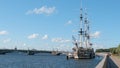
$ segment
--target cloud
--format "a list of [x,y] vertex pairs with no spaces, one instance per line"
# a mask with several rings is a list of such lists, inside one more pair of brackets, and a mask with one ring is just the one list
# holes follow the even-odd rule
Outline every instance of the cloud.
[[71,25],[72,24],[72,20],[70,20],[66,23],[64,24],[66,25]]
[[48,35],[45,35],[41,38],[44,40],[48,39]]
[[72,32],[78,32],[78,30],[74,30],[76,29],[72,30]]
[[29,35],[28,38],[29,39],[34,39],[38,37],[40,35],[38,34],[31,34],[33,35]]
[[70,42],[70,40],[66,40],[61,38],[53,38],[51,41],[53,42],[64,43]]
[[4,30],[2,31],[0,31],[0,35],[4,35],[8,34],[8,32]]
[[94,48],[94,50],[98,49],[102,49],[106,48],[104,44],[99,44],[101,43],[97,44],[99,43],[94,43],[92,47]]
[[11,39],[6,39],[2,41],[4,42],[2,43],[7,43],[11,41]]
[[23,46],[26,46],[26,43],[24,43]]
[[66,23],[68,24],[72,24],[72,21],[70,20]]
[[91,37],[96,38],[98,38],[100,35],[100,31],[96,31],[95,33],[91,35]]
[[73,46],[71,46],[68,44],[59,44],[59,45],[54,47],[55,50],[64,51],[72,51]]
[[55,7],[51,7],[43,6],[40,8],[36,8],[32,10],[27,11],[27,14],[44,14],[49,15],[55,12],[56,8],[55,10]]
[[62,41],[62,38],[54,38],[53,37],[52,42],[58,42]]

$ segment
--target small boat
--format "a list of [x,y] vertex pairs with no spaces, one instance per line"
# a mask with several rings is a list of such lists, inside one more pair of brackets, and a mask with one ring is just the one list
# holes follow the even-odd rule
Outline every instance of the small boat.
[[62,54],[58,51],[54,51],[53,49],[52,54],[53,55],[59,55]]
[[35,53],[33,50],[29,50],[28,48],[27,55],[34,55]]
[[67,55],[67,59],[72,58],[74,58],[74,55],[72,53],[68,53]]
[[27,55],[34,55],[35,54],[34,51],[29,51],[28,50]]

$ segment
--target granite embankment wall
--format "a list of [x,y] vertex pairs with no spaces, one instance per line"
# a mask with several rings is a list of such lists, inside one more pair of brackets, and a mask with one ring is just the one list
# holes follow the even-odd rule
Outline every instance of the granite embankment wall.
[[96,67],[97,68],[119,68],[112,60],[109,56],[110,55],[103,53],[98,54],[96,55],[103,56],[103,58]]

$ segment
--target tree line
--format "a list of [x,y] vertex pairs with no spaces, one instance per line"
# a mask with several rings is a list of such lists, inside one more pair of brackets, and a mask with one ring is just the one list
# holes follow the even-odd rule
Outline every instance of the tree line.
[[111,52],[112,54],[116,54],[120,55],[120,45],[119,43],[118,47],[115,47],[107,49],[96,49],[96,52]]

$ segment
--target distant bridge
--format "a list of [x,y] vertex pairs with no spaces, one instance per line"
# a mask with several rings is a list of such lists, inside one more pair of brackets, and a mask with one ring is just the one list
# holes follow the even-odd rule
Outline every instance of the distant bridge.
[[39,50],[21,50],[9,49],[0,49],[0,54],[3,54],[15,52],[20,52],[27,53],[29,55],[33,55],[37,53],[51,53],[51,51],[47,51]]

